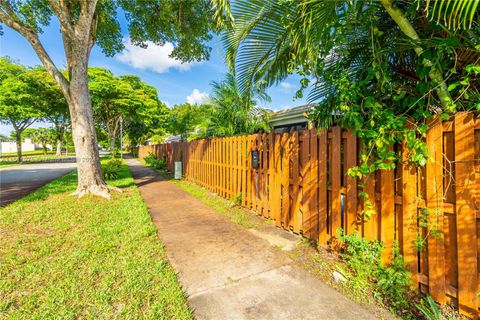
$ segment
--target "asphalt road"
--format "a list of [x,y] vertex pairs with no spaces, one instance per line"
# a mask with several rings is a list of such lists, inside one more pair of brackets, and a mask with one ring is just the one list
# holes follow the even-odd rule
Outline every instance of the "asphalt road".
[[5,167],[6,168],[0,168],[0,207],[3,207],[12,202],[23,197],[49,182],[62,176],[70,172],[76,167],[76,163],[40,163],[36,164],[28,164]]

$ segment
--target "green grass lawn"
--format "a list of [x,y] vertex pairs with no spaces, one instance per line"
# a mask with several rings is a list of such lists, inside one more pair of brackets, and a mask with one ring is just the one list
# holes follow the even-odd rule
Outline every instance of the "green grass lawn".
[[0,168],[2,168],[12,166],[18,164],[15,162],[1,162],[0,160]]
[[69,195],[76,188],[76,174],[72,173],[45,186],[28,196],[0,210],[0,319],[23,319],[27,318],[46,319],[91,319],[108,318],[131,319],[189,319],[193,316],[187,305],[186,298],[168,261],[163,247],[157,236],[146,207],[125,164],[120,177],[110,184],[123,188],[124,193],[115,193],[110,200],[87,196],[81,199]]

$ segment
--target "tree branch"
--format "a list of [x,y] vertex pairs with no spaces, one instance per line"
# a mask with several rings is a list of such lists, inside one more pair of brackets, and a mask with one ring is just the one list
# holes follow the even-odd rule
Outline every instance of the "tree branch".
[[60,23],[60,25],[62,29],[62,34],[64,34],[70,38],[72,38],[74,34],[74,31],[73,26],[71,22],[71,18],[70,13],[67,6],[65,5],[64,1],[48,0],[49,3],[54,13],[57,17]]
[[27,118],[20,122],[19,126],[18,124],[18,129],[21,131],[25,130],[28,127],[36,121],[36,118]]
[[81,6],[80,13],[77,24],[76,23],[75,31],[77,35],[82,34],[86,35],[89,37],[86,39],[90,40],[91,25],[92,25],[97,3],[98,0],[81,0]]
[[38,37],[38,35],[36,31],[19,20],[9,5],[4,0],[0,0],[0,22],[6,25],[21,34],[30,44],[39,57],[48,73],[56,80],[65,96],[68,100],[69,90],[69,82],[57,68],[44,48]]

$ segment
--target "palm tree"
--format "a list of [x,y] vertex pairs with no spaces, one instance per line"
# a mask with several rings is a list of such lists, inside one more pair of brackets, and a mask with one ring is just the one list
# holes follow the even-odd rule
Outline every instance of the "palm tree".
[[258,106],[256,99],[260,100],[264,102],[270,101],[270,97],[261,89],[259,85],[252,86],[247,94],[242,94],[237,85],[234,75],[228,72],[222,81],[218,82],[214,81],[211,83],[213,90],[211,97],[211,102],[213,109],[207,131],[210,134],[216,136],[229,136],[252,133],[261,130],[268,131],[268,126],[267,121],[268,113],[266,110]]
[[[448,1],[448,5],[437,5],[440,1],[397,1],[395,6],[392,0],[320,1],[305,0],[291,1],[261,0],[236,0],[228,7],[226,2],[217,0],[217,17],[224,16],[226,29],[224,40],[229,66],[234,70],[240,91],[245,94],[254,83],[261,81],[268,86],[278,83],[291,73],[296,72],[305,76],[302,86],[307,87],[308,83],[313,81],[309,101],[319,101],[320,115],[331,114],[338,104],[330,102],[339,96],[338,88],[340,75],[344,75],[354,83],[366,78],[370,70],[380,64],[385,64],[389,67],[387,71],[394,80],[407,88],[407,92],[414,90],[425,74],[434,85],[435,95],[431,95],[431,111],[451,109],[453,101],[445,80],[445,74],[451,81],[460,77],[448,72],[456,64],[455,55],[460,51],[468,51],[468,61],[478,61],[478,1]],[[478,86],[470,86],[471,93],[478,94]],[[442,54],[447,56],[440,67],[438,61]],[[425,70],[418,72],[419,65]],[[460,67],[466,66],[460,62]],[[438,109],[438,103],[443,107]],[[449,48],[444,50],[436,48]]]

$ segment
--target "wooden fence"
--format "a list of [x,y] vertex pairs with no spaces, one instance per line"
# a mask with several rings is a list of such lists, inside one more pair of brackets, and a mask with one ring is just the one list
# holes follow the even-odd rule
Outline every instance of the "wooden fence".
[[[428,292],[439,303],[454,302],[462,313],[477,319],[479,310],[480,274],[480,118],[472,113],[457,113],[451,121],[431,121],[426,138],[430,159],[424,167],[411,166],[405,161],[394,170],[377,172],[365,181],[359,181],[346,175],[347,169],[357,164],[361,144],[355,136],[337,126],[318,132],[314,129],[288,134],[263,134],[226,138],[218,138],[151,146],[140,147],[139,156],[144,157],[150,153],[166,159],[171,170],[174,161],[182,157],[185,177],[227,199],[241,197],[242,206],[255,210],[258,214],[275,221],[276,225],[316,240],[322,247],[334,242],[339,227],[349,234],[355,230],[365,238],[382,240],[385,244],[383,258],[386,262],[393,256],[394,241],[398,242],[406,263],[413,275],[415,287],[424,292]],[[366,207],[361,192],[367,193],[376,210],[369,220],[360,213]],[[418,252],[414,245],[416,239],[425,239],[425,250]],[[252,168],[253,151],[258,151],[258,168]],[[395,148],[406,159],[405,145]],[[426,228],[419,225],[425,218],[430,225]],[[440,236],[427,236],[434,229]]]

